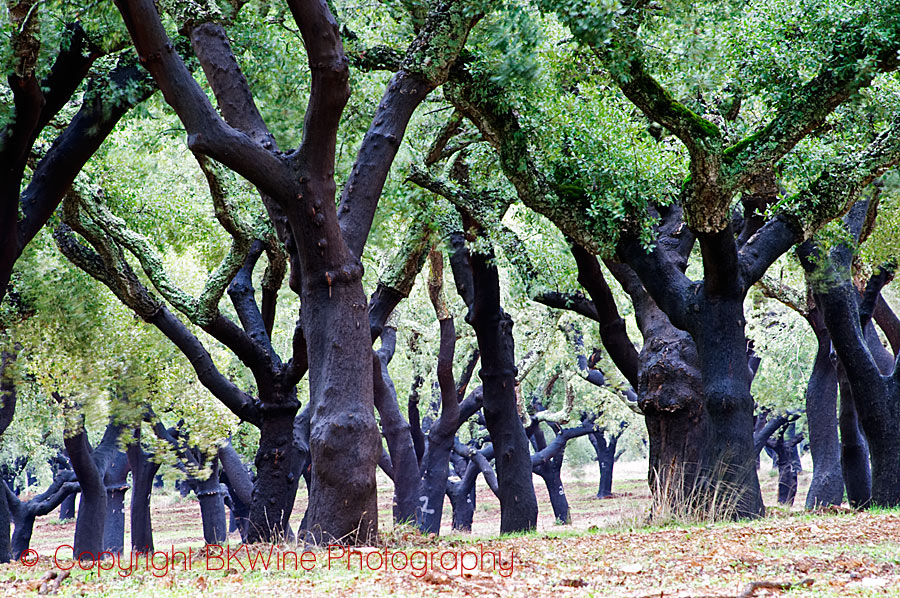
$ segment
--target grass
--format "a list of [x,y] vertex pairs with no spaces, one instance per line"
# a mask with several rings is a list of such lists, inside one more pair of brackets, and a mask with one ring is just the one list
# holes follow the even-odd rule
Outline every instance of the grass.
[[[328,568],[328,551],[312,550],[316,565],[309,570],[244,570],[240,565],[208,570],[202,557],[187,571],[135,571],[122,578],[106,571],[74,571],[60,587],[60,596],[216,597],[231,598],[235,595],[435,596],[442,595],[477,596],[737,596],[749,581],[799,582],[811,578],[814,584],[785,591],[759,590],[755,596],[900,596],[900,509],[879,509],[861,513],[838,510],[807,513],[800,508],[810,478],[809,467],[803,474],[795,508],[773,507],[778,482],[764,470],[759,474],[768,508],[767,517],[753,521],[732,522],[673,517],[648,523],[651,500],[642,463],[618,465],[614,499],[596,500],[596,474],[589,468],[564,478],[573,523],[565,526],[555,525],[543,484],[536,484],[542,513],[535,532],[498,537],[499,506],[486,488],[480,485],[472,535],[449,531],[450,511],[446,503],[441,538],[420,536],[407,526],[390,527],[389,482],[379,479],[382,536],[376,547],[360,550],[360,557],[377,562],[381,554],[427,555],[486,550],[500,553],[502,563],[513,563],[512,575],[503,576],[498,568],[462,573],[458,570],[368,569],[339,562]],[[75,525],[43,518],[36,524],[33,546],[43,557],[33,569],[19,564],[0,566],[0,590],[8,596],[27,595],[37,589],[38,579],[54,566],[51,556],[56,545],[70,544]],[[197,502],[163,494],[152,498],[157,549],[190,547],[195,553],[203,543]],[[302,490],[293,520],[296,525],[306,503]]]

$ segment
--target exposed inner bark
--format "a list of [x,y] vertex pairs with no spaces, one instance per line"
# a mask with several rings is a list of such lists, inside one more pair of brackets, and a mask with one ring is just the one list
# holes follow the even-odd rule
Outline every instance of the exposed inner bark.
[[608,440],[606,437],[607,433],[606,429],[595,430],[587,435],[595,451],[600,475],[596,498],[601,499],[612,496],[613,473],[615,463],[621,455],[617,450],[617,443],[624,430],[624,422],[620,422],[618,429],[610,433]]
[[493,456],[493,446],[488,442],[480,449],[459,443],[457,440],[454,444],[454,454],[460,458],[454,461],[455,478],[451,477],[447,486],[447,494],[450,499],[452,508],[452,529],[459,531],[471,531],[476,504],[476,483],[479,473],[483,474],[486,482],[493,493],[498,495],[498,488],[496,476],[489,463]]
[[[301,473],[301,459],[294,443],[294,420],[299,405],[294,398],[283,405],[264,405],[261,409],[260,442],[255,461],[257,476],[251,496],[247,538],[248,542],[268,541],[290,537],[289,519],[294,503]],[[218,486],[218,475],[215,482]]]
[[566,496],[561,478],[561,473],[566,445],[571,439],[592,433],[595,429],[593,420],[589,418],[584,418],[579,426],[572,428],[564,428],[556,424],[549,424],[555,435],[552,441],[548,444],[538,421],[534,421],[529,431],[531,436],[531,442],[535,450],[531,457],[533,471],[544,480],[556,521],[561,524],[571,523],[568,501]]
[[483,383],[485,421],[494,447],[501,509],[501,534],[531,530],[536,527],[538,508],[531,476],[532,470],[527,437],[517,412],[516,390],[516,371],[511,317],[503,311],[500,305],[499,279],[492,249],[486,253],[477,253],[469,255],[474,285],[472,302],[467,320],[475,329],[482,361],[480,376]]
[[142,448],[140,442],[141,435],[140,428],[135,428],[133,432],[133,441],[127,448],[126,453],[129,467],[132,473],[131,506],[130,518],[131,542],[132,552],[144,554],[152,553],[154,547],[150,505],[150,499],[155,477],[160,465],[151,460],[149,455]]
[[[247,543],[249,534],[249,518],[254,484],[246,467],[232,445],[230,440],[218,449],[218,456],[222,471],[221,479],[226,484],[231,502],[230,506],[231,514],[229,522],[229,532],[237,530],[240,534],[242,542]],[[303,457],[298,449],[297,463],[303,463]],[[295,448],[297,444],[295,437],[294,442]]]
[[840,458],[842,478],[850,506],[856,508],[864,508],[871,502],[872,494],[872,478],[868,445],[860,427],[851,387],[842,365],[838,364],[837,368],[840,392],[839,426],[841,451]]
[[[72,496],[79,486],[71,469],[58,472],[50,486],[45,491],[29,500],[22,502],[4,482],[0,491],[3,495],[0,503],[8,505],[8,514],[15,523],[15,530],[12,537],[11,546],[11,556],[12,560],[18,560],[29,547],[36,517],[48,514],[62,502],[67,496]],[[11,557],[8,551],[5,556]]]
[[208,544],[222,545],[227,538],[227,523],[225,515],[224,493],[219,482],[219,466],[217,458],[211,468],[211,474],[205,479],[190,478],[189,483],[199,500],[204,540]]
[[68,495],[60,504],[59,517],[59,521],[67,521],[75,519],[76,513],[76,504],[77,492]]
[[[17,356],[15,352],[3,350],[0,354],[0,437],[4,433],[14,419],[17,399],[16,384],[10,371],[11,367]],[[6,491],[8,487],[5,480],[0,480],[0,485],[4,486],[0,491],[0,563],[9,562],[11,545],[10,539],[11,514]],[[0,301],[2,298],[5,288],[0,293]],[[0,283],[5,285],[1,279]]]
[[[385,180],[413,112],[430,91],[442,83],[480,15],[454,2],[430,12],[398,72],[392,77],[360,148],[337,211],[334,175],[338,126],[349,96],[348,65],[337,24],[326,3],[301,0],[287,2],[304,43],[312,79],[300,147],[294,152],[280,153],[261,117],[220,24],[207,22],[190,30],[192,44],[219,104],[221,118],[178,56],[169,51],[171,46],[153,0],[118,0],[118,6],[140,56],[188,131],[190,148],[234,169],[258,187],[280,238],[291,252],[291,288],[301,296],[303,349],[307,358],[310,394],[310,498],[305,531],[314,542],[367,542],[377,531],[375,468],[381,452],[374,414],[371,339],[362,284],[361,256]],[[262,427],[277,428],[256,461],[275,464],[283,433],[281,423],[266,422],[263,413]],[[254,496],[251,519],[264,515],[260,496]],[[277,480],[260,471],[258,484]],[[278,377],[256,375],[261,388],[265,379]],[[270,504],[278,513],[284,505]],[[293,359],[301,360],[297,345]],[[283,474],[277,486],[285,485]]]
[[122,426],[115,424],[109,424],[100,443],[92,451],[82,422],[80,431],[73,435],[67,434],[64,442],[81,490],[81,498],[77,515],[75,535],[73,543],[73,559],[93,561],[98,558],[104,547],[105,525],[107,514],[107,490],[103,479],[118,450],[117,445]]
[[817,338],[817,347],[815,359],[806,392],[806,410],[809,434],[809,446],[813,462],[813,477],[807,494],[805,506],[808,509],[831,505],[839,505],[843,502],[844,483],[841,471],[841,444],[838,437],[837,395],[838,385],[837,373],[830,356],[831,344],[821,313],[816,307],[809,311],[807,318]]
[[104,478],[107,494],[106,515],[104,531],[104,551],[114,554],[121,554],[124,550],[125,515],[124,510],[125,494],[129,488],[127,481],[127,475],[129,471],[129,465],[126,453],[116,450],[106,471]]
[[779,478],[778,487],[778,504],[792,506],[795,498],[798,485],[798,475],[802,468],[799,455],[798,446],[805,436],[795,434],[795,424],[792,423],[782,429],[778,435],[769,438],[767,445],[775,452]]
[[[632,300],[638,325],[644,340],[639,356],[636,391],[640,410],[644,416],[648,432],[649,448],[648,484],[656,502],[672,509],[694,503],[701,498],[703,483],[703,465],[710,434],[710,425],[704,397],[696,346],[689,333],[675,327],[646,291],[638,277],[629,266],[608,261],[607,266]],[[659,247],[683,272],[693,243],[693,236],[681,223],[679,209],[673,208],[664,214],[659,227]]]
[[376,407],[380,413],[382,432],[387,442],[392,468],[392,480],[394,484],[393,515],[395,523],[415,522],[418,499],[419,465],[414,446],[409,422],[401,414],[394,385],[387,371],[387,367],[394,353],[396,342],[396,330],[393,326],[384,327],[381,335],[382,347],[373,354],[374,395]]
[[[227,539],[227,527],[225,514],[224,495],[227,491],[219,481],[220,467],[217,453],[210,460],[199,447],[191,446],[189,436],[180,431],[179,426],[166,429],[161,421],[156,421],[153,426],[156,435],[171,446],[178,458],[177,466],[186,474],[185,484],[199,499],[204,540],[208,544],[220,544]],[[209,473],[200,475],[208,467]],[[262,530],[269,529],[269,522]],[[260,447],[263,444],[261,433]]]
[[437,371],[440,401],[440,416],[429,425],[427,440],[420,466],[419,494],[415,511],[417,527],[425,533],[439,533],[450,468],[450,458],[456,432],[460,424],[460,408],[453,368],[456,339],[456,332],[454,322],[443,297],[443,258],[441,253],[433,250],[429,255],[430,266],[428,284],[429,296],[439,322],[440,338]]
[[[867,334],[874,305],[881,288],[889,279],[883,276],[873,276],[869,281],[865,296],[861,298],[851,279],[851,265],[855,247],[844,242],[830,249],[826,260],[802,260],[816,292],[816,303],[821,306],[829,333],[846,375],[860,427],[865,434],[871,463],[871,505],[892,506],[900,504],[900,379],[900,372],[894,363],[880,363],[879,354],[887,353],[878,341]],[[842,222],[852,238],[858,239],[869,208],[868,199],[855,203]],[[846,421],[842,404],[842,436],[846,425],[850,440],[853,436],[848,411]],[[855,443],[857,451],[847,457],[860,458],[859,443]],[[851,483],[857,491],[862,484]],[[861,475],[864,471],[854,471],[851,475]]]

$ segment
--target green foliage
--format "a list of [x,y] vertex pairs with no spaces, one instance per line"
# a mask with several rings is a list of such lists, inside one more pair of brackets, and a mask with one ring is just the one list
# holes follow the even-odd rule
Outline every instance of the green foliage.
[[900,248],[896,242],[900,235],[900,178],[895,171],[884,177],[879,195],[879,202],[876,225],[868,239],[860,248],[860,256],[864,263],[878,266],[891,263],[896,264],[900,258]]
[[468,47],[473,55],[491,65],[492,83],[507,90],[511,88],[523,90],[535,79],[540,69],[537,53],[538,48],[543,39],[542,23],[533,6],[522,0],[506,0],[493,7],[472,34]]
[[[39,79],[44,79],[55,61],[61,49],[67,49],[71,38],[70,27],[77,22],[83,28],[90,42],[104,54],[116,52],[129,45],[129,37],[119,14],[113,3],[85,0],[44,0],[33,4],[26,21],[26,25],[36,25],[34,32],[35,40],[38,50],[34,67],[34,71]],[[13,113],[12,92],[7,83],[7,76],[16,71],[18,62],[13,46],[13,39],[28,27],[16,26],[10,20],[10,4],[15,5],[19,2],[10,2],[0,7],[0,65],[4,74],[0,88],[0,128],[6,128]]]
[[[65,422],[64,405],[83,413],[91,441],[97,442],[110,418],[128,425],[138,425],[148,405],[169,425],[185,420],[185,430],[199,446],[210,447],[234,430],[238,421],[199,384],[189,363],[173,345],[158,332],[138,321],[114,296],[58,254],[47,230],[25,249],[15,290],[30,315],[23,319],[6,318],[9,336],[20,345],[16,383],[19,398],[14,422],[2,437],[1,463],[26,455],[30,466],[40,474],[40,483],[48,482],[47,460],[61,447]],[[174,464],[169,446],[155,441],[148,427],[143,434],[155,450],[158,461]],[[53,395],[58,395],[64,402],[59,404]]]
[[[190,151],[186,147],[180,123],[169,112],[159,95],[142,105],[142,113],[134,114],[119,126],[114,134],[106,141],[87,167],[82,178],[103,191],[105,204],[132,229],[141,232],[156,245],[158,251],[181,253],[189,251],[202,256],[206,266],[212,268],[225,255],[227,234],[214,219],[206,181]],[[245,182],[232,178],[230,192],[238,194],[237,204],[247,216],[261,212],[261,203],[257,193]]]
[[623,230],[649,232],[650,223],[646,215],[646,207],[653,204],[664,205],[670,203],[677,193],[684,166],[683,155],[677,147],[655,141],[648,133],[645,122],[629,114],[629,107],[620,96],[613,93],[602,84],[584,82],[571,92],[552,97],[542,107],[541,117],[548,134],[544,136],[544,152],[541,156],[562,199],[586,202],[584,215],[592,225],[595,237],[604,240],[612,249]]
[[[787,410],[805,408],[805,394],[816,352],[816,339],[808,323],[796,312],[775,301],[758,297],[758,303],[749,311],[747,334],[754,344],[754,351],[761,359],[759,370],[753,382],[752,393],[758,405],[780,412]],[[802,280],[795,286],[805,287]],[[748,301],[755,301],[752,296]]]
[[892,16],[898,6],[891,0],[871,2],[863,0],[822,3],[810,0],[799,2],[751,2],[728,35],[729,59],[744,89],[753,93],[764,93],[768,102],[775,106],[783,106],[799,83],[810,79],[830,57],[857,56],[865,47],[872,48],[896,42],[898,34],[897,22]]

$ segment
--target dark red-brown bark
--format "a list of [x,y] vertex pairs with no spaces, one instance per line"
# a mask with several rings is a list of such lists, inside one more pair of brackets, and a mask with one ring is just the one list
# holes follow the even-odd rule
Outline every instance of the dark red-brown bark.
[[483,384],[485,421],[494,447],[501,509],[500,532],[505,533],[527,531],[535,528],[538,514],[537,502],[531,477],[532,470],[527,439],[517,411],[515,353],[511,317],[502,310],[500,303],[500,290],[498,273],[492,250],[487,253],[477,253],[470,256],[473,285],[473,298],[467,320],[475,329],[482,361],[480,375]]
[[806,392],[806,410],[809,434],[809,447],[813,462],[813,477],[807,495],[805,505],[807,509],[830,505],[839,505],[843,501],[844,485],[841,470],[841,446],[838,436],[837,395],[838,385],[837,372],[831,359],[831,342],[820,310],[814,306],[808,313],[807,318],[817,339],[817,350]]
[[222,470],[222,480],[227,486],[231,501],[231,514],[229,526],[229,532],[237,530],[240,534],[242,541],[246,543],[248,538],[250,505],[252,501],[253,482],[247,468],[234,448],[230,440],[220,447],[217,453]]
[[104,529],[103,548],[105,552],[118,555],[124,551],[125,520],[125,494],[129,488],[127,477],[130,470],[126,453],[117,449],[112,456],[104,476],[104,482],[107,494],[106,515]]
[[[866,336],[875,296],[888,279],[874,276],[866,293],[872,299],[867,303],[864,299],[861,308],[859,294],[851,279],[850,270],[854,248],[842,242],[830,250],[825,264],[822,260],[804,261],[804,266],[815,275],[816,304],[822,308],[825,322],[849,384],[859,424],[865,434],[871,461],[872,488],[871,505],[892,506],[900,504],[900,399],[900,373],[895,363],[882,365],[887,370],[884,374],[879,366],[878,353],[885,351],[880,343],[870,343]],[[845,217],[843,223],[852,238],[858,238],[868,211],[868,201],[859,201]]]
[[573,243],[571,249],[578,268],[578,281],[586,289],[592,300],[598,314],[600,337],[611,359],[633,388],[638,388],[638,374],[640,366],[638,353],[627,334],[625,320],[620,316],[612,292],[605,279],[600,263],[597,258],[582,247]]
[[[23,553],[29,549],[34,524],[36,517],[49,514],[55,508],[68,496],[72,496],[79,487],[74,474],[71,470],[62,470],[57,474],[49,487],[42,493],[26,501],[21,501],[4,482],[0,491],[5,494],[4,499],[9,505],[10,514],[15,524],[15,528],[11,544],[11,559],[16,560],[20,559]],[[10,552],[6,552],[7,560],[10,556]]]
[[437,373],[441,400],[440,416],[431,424],[421,465],[420,494],[417,498],[416,519],[417,526],[425,533],[439,533],[450,463],[449,461],[455,435],[460,423],[460,410],[452,368],[456,338],[455,328],[452,317],[440,319],[440,344]]
[[81,495],[73,544],[73,558],[80,560],[96,560],[104,548],[105,523],[107,514],[107,492],[104,477],[117,451],[117,444],[121,426],[109,423],[101,441],[95,449],[91,448],[84,428],[64,440],[67,452],[80,486]]
[[151,554],[154,548],[152,523],[151,518],[150,502],[154,479],[160,465],[150,459],[150,455],[145,452],[140,443],[141,437],[140,428],[136,428],[133,432],[133,439],[126,451],[128,462],[132,475],[130,526],[132,553]]
[[595,431],[589,434],[589,439],[595,451],[598,463],[599,471],[599,477],[598,490],[596,497],[601,499],[612,496],[612,489],[614,466],[616,461],[620,455],[617,448],[619,439],[622,433],[621,428],[619,431],[611,433],[607,440],[605,430]]
[[418,496],[419,467],[409,424],[402,416],[393,383],[386,369],[394,353],[396,342],[396,329],[389,326],[384,328],[381,334],[382,342],[381,348],[373,354],[373,365],[375,405],[380,415],[382,432],[386,440],[392,466],[392,480],[394,484],[393,515],[395,523],[415,521]]
[[[337,24],[324,0],[289,0],[288,5],[303,39],[312,79],[300,147],[294,152],[280,153],[274,146],[219,25],[207,24],[193,28],[192,42],[218,102],[224,120],[219,117],[178,56],[174,54],[152,0],[118,0],[118,5],[141,58],[184,124],[193,150],[210,156],[246,177],[258,187],[277,230],[291,253],[291,286],[302,298],[302,334],[307,350],[311,411],[309,444],[312,463],[307,531],[315,541],[366,541],[377,529],[374,469],[380,453],[373,411],[371,342],[361,281],[363,268],[359,260],[385,178],[413,109],[447,75],[441,64],[433,64],[435,80],[401,67],[385,92],[341,199],[340,220],[335,205],[334,167],[338,125],[349,95],[348,69]],[[434,33],[449,24],[459,35],[451,43],[464,42],[469,29],[479,18],[474,14],[461,19],[456,4],[451,2],[432,13],[410,49],[411,55],[426,51],[429,44],[447,42]],[[286,387],[281,392],[262,397],[262,426],[271,427],[274,445],[257,456],[274,463],[284,426],[265,416],[267,403],[286,417],[292,394]],[[299,380],[293,367],[283,382]],[[290,363],[301,362],[296,353]]]
[[[554,433],[554,437],[548,444],[538,421],[534,421],[529,430],[530,440],[535,452],[531,456],[531,463],[533,472],[541,477],[544,481],[548,491],[548,495],[557,523],[564,524],[571,523],[568,500],[566,496],[561,478],[561,473],[566,446],[569,441],[580,436],[588,435],[595,431],[595,426],[592,418],[584,418],[579,426],[567,428],[554,424],[549,425]],[[539,411],[544,410],[539,401],[533,402]]]

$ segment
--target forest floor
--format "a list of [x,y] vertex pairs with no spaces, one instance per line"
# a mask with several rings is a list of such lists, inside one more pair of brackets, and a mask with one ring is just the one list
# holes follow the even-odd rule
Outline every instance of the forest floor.
[[[244,596],[388,596],[613,596],[617,597],[846,596],[900,596],[900,510],[853,512],[844,507],[816,513],[804,513],[802,506],[810,478],[809,469],[801,474],[800,490],[793,509],[771,506],[766,517],[753,522],[719,523],[672,522],[663,526],[647,523],[649,499],[643,463],[616,465],[615,498],[596,500],[596,464],[564,476],[572,513],[572,525],[555,525],[540,478],[535,478],[542,513],[536,533],[498,539],[499,504],[485,487],[479,487],[479,501],[472,534],[452,534],[448,528],[440,538],[418,536],[403,528],[383,530],[381,544],[349,554],[338,548],[309,550],[299,547],[238,549],[238,536],[230,538],[232,559],[217,551],[203,554],[198,503],[164,491],[153,496],[153,510],[156,550],[162,552],[154,562],[123,560],[83,572],[67,558],[75,525],[47,518],[37,521],[32,547],[40,557],[31,568],[19,563],[0,566],[0,596],[37,595],[42,584],[52,588],[51,574],[73,567],[58,589],[59,596],[202,596],[206,598]],[[777,482],[764,463],[760,477],[767,506],[774,505]],[[380,479],[381,522],[390,522],[390,494],[387,479]],[[188,565],[180,556],[173,566],[171,553],[191,551]],[[306,505],[298,499],[295,525]],[[445,505],[444,522],[450,522],[449,505]]]

